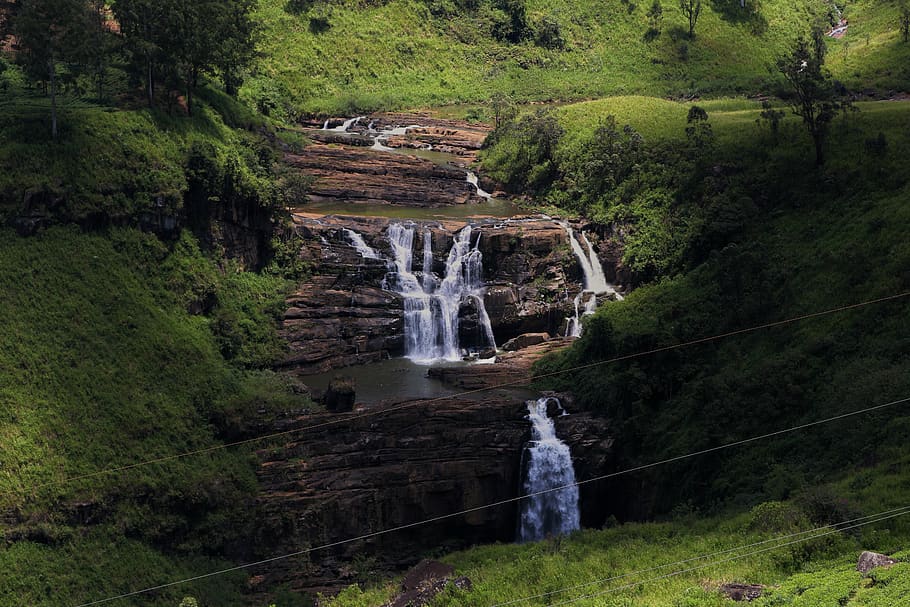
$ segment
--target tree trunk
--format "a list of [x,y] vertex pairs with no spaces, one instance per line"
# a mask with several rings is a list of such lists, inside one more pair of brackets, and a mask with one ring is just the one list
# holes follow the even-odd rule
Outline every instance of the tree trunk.
[[813,138],[815,147],[816,157],[816,166],[823,166],[825,159],[824,155],[823,142],[824,144],[823,137],[819,134],[813,134]]
[[53,58],[48,59],[48,65],[50,80],[51,111],[52,127],[52,139],[56,141],[58,134],[58,124],[56,100],[56,75],[55,62]]
[[151,56],[147,54],[147,88],[149,108],[154,108],[154,86],[153,69]]

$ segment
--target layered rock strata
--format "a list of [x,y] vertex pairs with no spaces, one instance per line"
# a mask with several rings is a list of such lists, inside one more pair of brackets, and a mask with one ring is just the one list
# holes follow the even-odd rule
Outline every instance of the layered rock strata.
[[[274,562],[262,580],[268,586],[285,583],[295,590],[308,591],[344,585],[359,574],[355,562],[371,560],[382,569],[400,569],[415,563],[425,551],[458,549],[474,543],[514,540],[517,522],[516,502],[496,507],[481,507],[518,497],[522,450],[531,433],[523,398],[500,396],[478,400],[453,398],[393,404],[337,415],[326,414],[303,417],[275,425],[277,430],[313,427],[294,434],[287,443],[260,451],[259,481],[263,489],[256,508],[263,518],[257,545],[264,555],[283,554],[334,543],[440,517],[437,521],[322,549],[300,558]],[[581,480],[595,475],[612,458],[607,422],[581,412],[557,419],[557,430],[577,456],[576,472]],[[583,523],[600,525],[597,487],[592,485],[582,492]]]

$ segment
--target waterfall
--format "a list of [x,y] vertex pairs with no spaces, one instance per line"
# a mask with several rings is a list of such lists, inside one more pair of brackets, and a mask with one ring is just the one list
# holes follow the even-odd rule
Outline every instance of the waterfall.
[[[532,438],[525,447],[522,465],[523,478],[522,495],[531,497],[522,500],[518,534],[518,542],[538,541],[552,534],[563,535],[580,528],[580,518],[578,504],[578,488],[575,484],[575,476],[569,447],[556,436],[554,421],[548,416],[548,407],[553,404],[562,408],[557,398],[545,397],[527,402],[529,413],[528,417],[532,424]],[[558,487],[564,488],[537,495],[537,493]]]
[[394,255],[389,274],[383,282],[383,288],[403,295],[405,319],[405,352],[408,357],[418,361],[445,360],[460,360],[462,356],[459,341],[459,311],[464,300],[473,299],[478,311],[478,320],[483,326],[488,346],[495,347],[490,321],[483,302],[482,255],[478,248],[480,234],[472,244],[472,226],[467,226],[458,233],[447,258],[445,274],[441,281],[433,272],[432,236],[428,229],[423,235],[423,264],[420,281],[412,269],[415,229],[414,225],[391,224],[387,231]]
[[[593,314],[596,310],[597,304],[596,299],[597,295],[609,294],[620,302],[623,298],[616,290],[614,286],[607,282],[602,265],[585,233],[581,232],[582,243],[575,236],[574,230],[566,223],[561,223],[567,233],[572,250],[581,265],[584,277],[584,289],[574,299],[575,316],[567,319],[566,336],[572,336],[577,337],[581,335],[581,316]],[[584,310],[579,309],[584,301]]]
[[473,186],[476,190],[477,195],[488,200],[492,198],[492,195],[482,189],[479,185],[478,180],[478,176],[474,173],[468,170],[467,175],[467,182]]
[[382,259],[378,252],[366,244],[362,236],[359,233],[344,227],[343,232],[363,258],[370,259]]
[[[346,133],[351,127],[355,125],[365,117],[360,117],[352,118],[345,121],[342,125],[329,130],[336,132]],[[326,126],[329,124],[326,122]]]
[[423,264],[422,268],[423,274],[422,286],[425,293],[432,293],[436,287],[436,279],[432,269],[433,265],[432,234],[429,230],[425,230],[423,234]]

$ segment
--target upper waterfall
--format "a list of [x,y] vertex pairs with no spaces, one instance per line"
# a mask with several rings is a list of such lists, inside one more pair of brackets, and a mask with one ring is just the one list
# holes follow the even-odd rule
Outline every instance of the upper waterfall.
[[460,313],[463,303],[472,299],[477,309],[478,321],[483,329],[486,345],[495,348],[495,340],[483,300],[482,255],[479,249],[480,234],[472,241],[473,228],[469,225],[458,232],[447,258],[444,276],[440,279],[433,271],[432,233],[427,229],[423,234],[423,253],[419,280],[413,268],[415,226],[395,223],[388,227],[388,237],[395,256],[383,287],[403,295],[405,319],[405,355],[417,361],[448,360],[461,360],[462,354],[459,338]]
[[518,534],[518,540],[522,542],[539,540],[553,534],[566,534],[580,528],[580,517],[578,505],[579,494],[569,447],[557,437],[553,420],[548,415],[548,407],[553,404],[562,407],[557,398],[544,397],[534,401],[527,401],[529,413],[528,419],[532,422],[532,439],[527,443],[523,456],[523,472],[522,495],[528,497],[522,500]]

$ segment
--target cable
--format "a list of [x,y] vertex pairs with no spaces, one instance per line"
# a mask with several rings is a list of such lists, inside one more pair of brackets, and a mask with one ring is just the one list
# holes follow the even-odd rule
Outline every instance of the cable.
[[520,598],[494,604],[489,607],[505,607],[566,592],[621,579],[644,573],[649,573],[655,571],[685,564],[690,562],[712,558],[717,556],[797,537],[815,533],[827,529],[833,529],[840,530],[839,526],[848,524],[898,512],[910,513],[910,506],[905,506],[876,514],[827,525],[804,531],[776,537],[765,540],[683,560],[656,566],[619,575],[600,579],[539,594]]
[[[34,485],[28,488],[32,491],[130,470],[149,465],[165,463],[185,458],[290,435],[385,414],[421,405],[427,405],[442,401],[505,388],[526,385],[527,380],[521,379],[492,386],[465,391],[451,396],[412,401],[380,410],[346,416],[309,426],[282,431],[261,436],[147,460],[117,467],[109,468]],[[533,380],[537,380],[672,350],[710,342],[734,336],[793,323],[879,303],[896,300],[910,296],[910,291],[902,293],[821,311],[685,342],[630,354],[535,376]],[[0,493],[3,496],[19,494],[21,491],[10,490]]]
[[910,505],[902,512],[886,516],[872,515],[881,517],[875,520],[856,524],[832,530],[806,538],[795,540],[760,550],[716,561],[695,567],[676,571],[659,576],[594,593],[555,603],[551,603],[548,607],[556,607],[571,604],[585,599],[594,598],[615,592],[630,589],[651,582],[657,581],[708,568],[721,564],[764,553],[784,547],[827,536],[839,532],[861,527],[910,514]]
[[817,421],[708,449],[659,461],[652,463],[564,485],[455,512],[366,534],[359,536],[256,561],[205,574],[135,591],[123,595],[77,606],[86,607],[133,596],[257,566],[355,542],[369,539],[384,535],[441,521],[490,508],[497,507],[545,494],[654,467],[710,452],[732,447],[822,424],[908,402],[910,397]]

